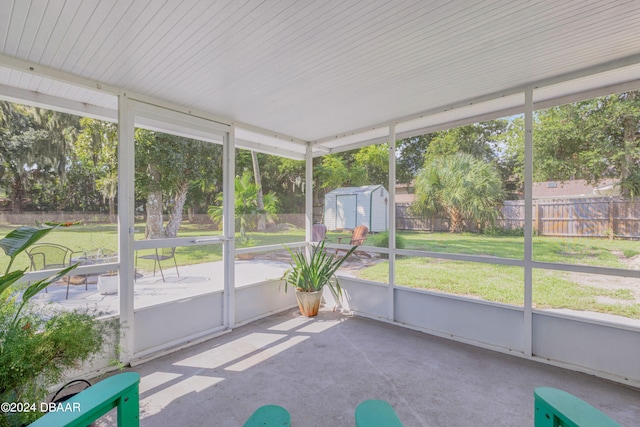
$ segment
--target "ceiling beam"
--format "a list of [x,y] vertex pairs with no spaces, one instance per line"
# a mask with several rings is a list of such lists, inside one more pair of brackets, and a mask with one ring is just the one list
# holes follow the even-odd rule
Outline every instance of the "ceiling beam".
[[[170,110],[202,118],[208,120],[228,125],[234,124],[245,129],[268,136],[279,138],[305,146],[307,142],[301,139],[267,129],[237,121],[233,122],[227,119],[201,111],[191,109],[120,88],[100,82],[88,79],[62,71],[56,70],[5,55],[0,54],[0,66],[12,69],[21,72],[57,81],[90,90],[116,96],[121,94],[125,94],[131,98],[143,102]],[[84,109],[80,108],[74,112],[72,111],[64,111],[72,114],[81,115]]]
[[29,105],[35,107],[52,110],[75,115],[101,120],[113,122],[117,122],[117,110],[102,107],[82,102],[40,93],[33,91],[0,84],[0,99],[11,102]]
[[236,148],[241,148],[266,154],[274,155],[291,159],[296,160],[305,160],[305,154],[276,147],[251,141],[240,139],[236,137]]

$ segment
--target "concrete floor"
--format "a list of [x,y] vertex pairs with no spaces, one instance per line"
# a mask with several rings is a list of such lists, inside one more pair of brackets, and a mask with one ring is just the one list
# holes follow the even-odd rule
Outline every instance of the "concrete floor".
[[[587,401],[625,426],[640,426],[640,390],[582,374],[455,342],[368,319],[347,316],[323,310],[316,319],[301,318],[297,310],[291,310],[246,325],[218,338],[132,368],[141,374],[141,426],[161,427],[166,426],[241,426],[258,406],[269,404],[282,405],[291,413],[292,425],[299,427],[353,426],[355,407],[365,399],[383,399],[391,403],[405,426],[533,426],[533,392],[536,387],[547,386],[563,389]],[[101,425],[112,425],[107,419]]]

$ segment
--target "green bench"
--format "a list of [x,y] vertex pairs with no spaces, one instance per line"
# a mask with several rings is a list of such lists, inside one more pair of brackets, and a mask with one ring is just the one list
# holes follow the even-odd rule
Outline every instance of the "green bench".
[[535,388],[534,394],[535,406],[534,427],[622,427],[618,423],[597,409],[580,399],[566,392],[553,388],[545,387]]
[[403,427],[392,406],[384,400],[366,400],[358,405],[355,412],[355,417],[356,427]]
[[266,405],[257,409],[244,425],[244,427],[284,427],[282,426],[290,427],[291,425],[290,413],[285,409],[276,405]]
[[114,408],[117,408],[117,426],[122,427],[139,427],[139,387],[140,377],[138,373],[128,372],[115,375],[103,380],[61,403],[51,404],[50,411],[36,421],[30,424],[30,427],[85,427],[93,422]]

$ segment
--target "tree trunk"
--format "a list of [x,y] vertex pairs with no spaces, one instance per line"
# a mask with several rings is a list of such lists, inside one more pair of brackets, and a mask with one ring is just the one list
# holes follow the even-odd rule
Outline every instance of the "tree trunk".
[[[636,135],[638,124],[637,118],[632,114],[627,114],[623,120],[624,161],[621,168],[620,179],[623,184],[630,179],[635,162],[634,155],[637,146]],[[621,195],[628,198],[631,194],[631,190],[629,186],[623,185],[621,188]],[[631,92],[629,95],[629,101],[633,102],[636,98],[636,92]]]
[[115,209],[115,197],[109,197],[109,217],[110,223],[116,223],[117,221]]
[[259,166],[256,151],[251,151],[252,160],[255,183],[257,188],[257,209],[261,212],[258,215],[257,227],[257,231],[266,231],[266,216],[264,213],[264,200],[261,182],[261,179]]
[[12,183],[11,188],[12,213],[17,214],[22,213],[22,207],[24,195],[24,188],[23,184],[22,175],[18,173],[15,177]]
[[177,187],[173,205],[169,216],[169,220],[166,229],[166,237],[173,238],[177,237],[177,233],[181,224],[184,207],[188,192],[189,184],[188,182],[184,182]]
[[464,219],[462,213],[458,210],[454,208],[447,208],[450,219],[450,232],[455,233],[464,231]]
[[146,210],[146,218],[145,239],[153,239],[166,237],[163,225],[163,209],[162,192],[158,191],[149,193],[147,197]]

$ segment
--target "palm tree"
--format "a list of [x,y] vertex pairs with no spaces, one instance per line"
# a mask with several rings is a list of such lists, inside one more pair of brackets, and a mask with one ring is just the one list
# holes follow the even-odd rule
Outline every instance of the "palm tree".
[[[251,151],[251,155],[252,161],[254,178],[256,187],[257,194],[256,201],[257,209],[260,211],[264,211],[264,199],[259,165],[257,153],[255,151]],[[263,213],[259,213],[258,216],[257,227],[257,231],[266,231],[266,218]]]
[[[258,189],[253,180],[251,172],[245,171],[241,176],[235,178],[235,202],[234,200],[236,218],[239,220],[239,230],[242,240],[246,240],[246,234],[247,229],[254,229],[255,225],[253,219],[257,214],[275,215],[277,202],[276,196],[272,193],[268,193],[263,196],[264,209],[258,208]],[[222,208],[222,193],[216,199],[217,205],[213,205],[208,208],[208,214],[212,220],[221,224],[223,211]]]
[[481,229],[489,225],[494,225],[499,216],[500,211],[498,207],[504,199],[505,195],[499,173],[492,164],[480,160],[467,153],[459,153],[454,155],[438,156],[427,162],[417,174],[415,189],[416,199],[410,208],[414,214],[428,216],[443,212],[449,217],[450,232],[461,232],[472,225],[476,225]]

